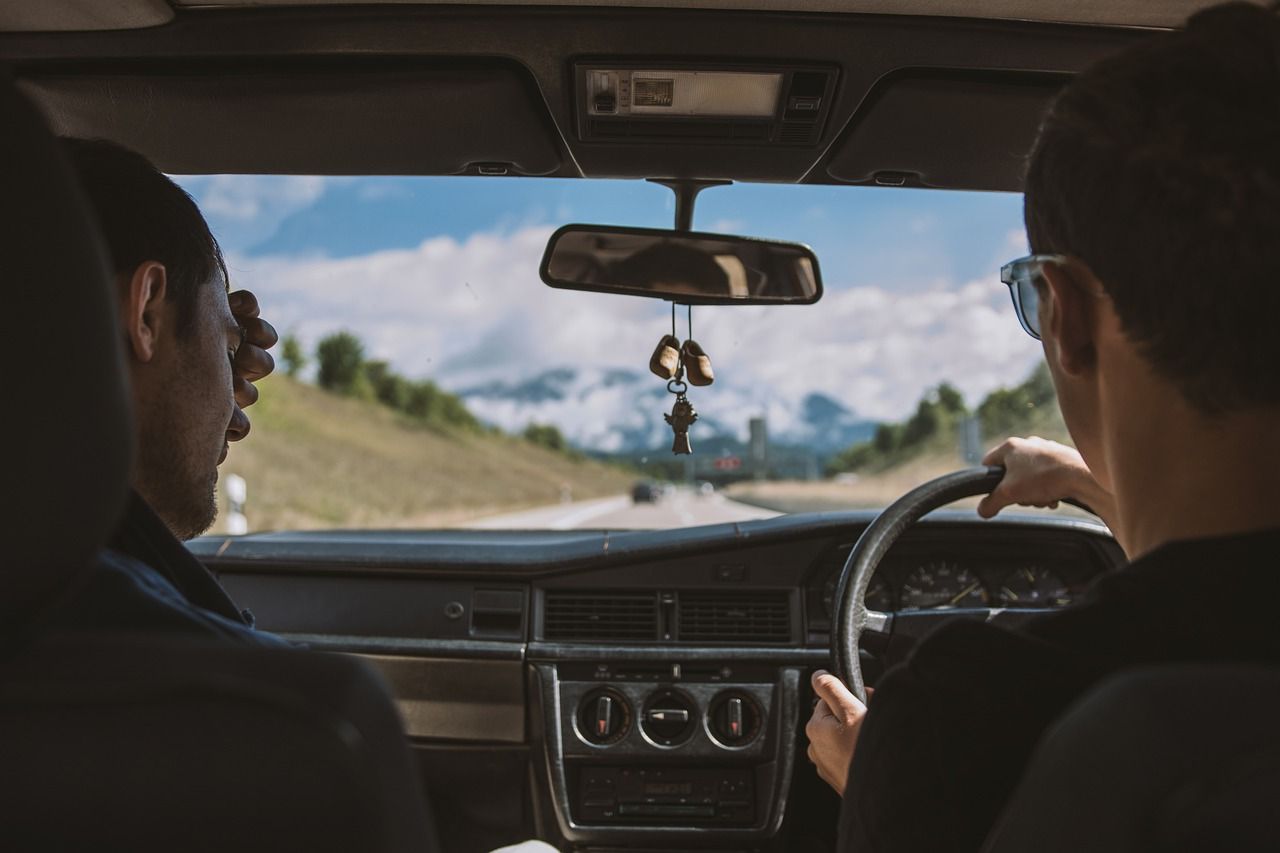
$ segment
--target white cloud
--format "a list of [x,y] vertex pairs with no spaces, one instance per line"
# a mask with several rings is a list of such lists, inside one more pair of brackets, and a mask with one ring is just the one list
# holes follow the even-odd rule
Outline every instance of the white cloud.
[[208,214],[236,220],[256,220],[266,212],[293,211],[308,206],[320,196],[324,190],[325,178],[316,176],[288,176],[212,175],[199,192],[199,202],[202,209]]
[[[371,357],[388,359],[407,376],[428,376],[454,390],[494,379],[516,380],[557,366],[620,367],[643,372],[660,335],[670,331],[670,307],[661,301],[554,290],[541,283],[536,272],[551,227],[527,227],[508,234],[477,234],[462,242],[446,237],[431,238],[417,247],[346,258],[229,257],[236,282],[257,291],[266,317],[282,331],[296,331],[308,347],[333,330],[350,329],[363,338]],[[689,392],[701,412],[729,424],[744,424],[749,416],[768,411],[771,430],[786,431],[795,403],[811,392],[824,392],[866,418],[898,418],[909,412],[927,387],[948,379],[973,403],[994,387],[1022,380],[1039,356],[1039,347],[1018,328],[1004,287],[990,280],[902,293],[887,283],[852,288],[829,285],[822,301],[813,306],[695,308],[694,336],[714,358],[718,384]],[[545,411],[574,437],[601,431],[607,418],[659,419],[659,412],[635,412],[633,391],[593,396],[590,410],[576,409],[573,399]],[[519,414],[495,404],[482,414],[504,424]],[[680,310],[677,334],[686,336],[684,310]]]
[[224,248],[256,244],[272,234],[287,217],[314,204],[333,183],[350,179],[312,176],[251,175],[176,176],[176,181],[193,196]]

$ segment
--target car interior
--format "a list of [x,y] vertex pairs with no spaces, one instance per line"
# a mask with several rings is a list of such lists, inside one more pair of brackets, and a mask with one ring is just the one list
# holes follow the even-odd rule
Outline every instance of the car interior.
[[[31,425],[6,506],[17,548],[3,579],[7,649],[0,681],[4,791],[0,831],[37,849],[486,850],[535,838],[567,851],[834,851],[839,801],[805,759],[810,673],[836,665],[839,645],[856,631],[852,659],[867,684],[944,619],[970,618],[1011,625],[1077,597],[1092,579],[1123,566],[1124,554],[1100,521],[1073,516],[1007,516],[990,522],[944,507],[902,530],[862,579],[853,617],[842,617],[852,551],[878,511],[817,512],[672,530],[331,530],[203,536],[188,545],[262,628],[320,654],[218,647],[143,636],[38,636],[40,604],[90,566],[123,507],[130,429],[100,244],[50,134],[115,139],[174,174],[396,175],[750,182],[895,187],[900,191],[1015,190],[1043,108],[1065,81],[1095,60],[1184,20],[1200,0],[1049,4],[1030,0],[766,0],[459,3],[278,0],[17,0],[0,8],[0,68],[4,69],[5,276],[65,282],[65,289],[9,289],[22,316],[58,315],[62,340],[49,364],[16,377],[18,398],[48,419]],[[1113,849],[1135,849],[1146,825],[1130,826],[1146,775],[1069,764],[1112,734],[1111,756],[1133,745],[1115,732],[1145,731],[1144,698],[1214,676],[1159,672],[1105,687],[1095,707],[1054,732],[1014,814],[990,841],[993,850],[1085,849],[1093,837],[1062,847],[1083,810],[1105,810]],[[721,88],[747,106],[674,115],[639,110],[644,97],[664,98],[651,73],[737,76]],[[1225,799],[1182,828],[1199,839],[1264,811],[1264,798]],[[1276,757],[1268,753],[1255,765],[1218,774],[1219,791],[1274,791]],[[1061,579],[1065,593],[1044,601],[1009,591],[1006,579],[1033,565]],[[1275,718],[1277,687],[1270,673],[1246,673],[1210,695],[1252,695]],[[977,598],[918,582],[957,563],[987,591]],[[1252,750],[1260,711],[1206,762]],[[1149,731],[1153,766],[1178,733]],[[19,326],[18,347],[47,350],[36,328]],[[1207,774],[1189,758],[1161,776]]]

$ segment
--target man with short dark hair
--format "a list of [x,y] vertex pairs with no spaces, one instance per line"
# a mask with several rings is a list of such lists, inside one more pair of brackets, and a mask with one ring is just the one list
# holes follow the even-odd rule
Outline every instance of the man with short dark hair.
[[1280,661],[1273,602],[1280,599],[1280,451],[1280,338],[1272,328],[1280,311],[1280,17],[1276,9],[1235,2],[1194,15],[1184,30],[1156,37],[1087,69],[1061,92],[1043,122],[1027,171],[1025,210],[1032,255],[1010,263],[1002,272],[1025,330],[1042,341],[1064,418],[1081,456],[1035,443],[1008,442],[988,459],[1008,466],[1007,482],[983,506],[988,516],[1009,502],[1036,502],[1074,495],[1108,502],[1109,522],[1133,563],[1101,579],[1081,604],[1034,620],[1016,632],[966,620],[945,624],[883,678],[867,710],[828,672],[814,675],[819,700],[808,726],[810,754],[823,778],[843,794],[840,848],[859,851],[976,851],[989,833],[1043,732],[1071,703],[1112,672],[1155,662]]
[[134,414],[136,449],[129,509],[95,573],[63,603],[51,621],[79,628],[112,627],[136,630],[160,627],[253,642],[278,643],[275,638],[253,631],[250,617],[236,608],[214,578],[180,543],[205,531],[216,517],[217,469],[232,442],[247,436],[250,424],[242,409],[258,399],[253,383],[273,370],[273,360],[266,350],[276,342],[276,332],[258,316],[257,300],[248,292],[231,293],[222,252],[193,200],[142,156],[108,141],[67,139],[60,141],[103,232],[119,297],[119,313]]

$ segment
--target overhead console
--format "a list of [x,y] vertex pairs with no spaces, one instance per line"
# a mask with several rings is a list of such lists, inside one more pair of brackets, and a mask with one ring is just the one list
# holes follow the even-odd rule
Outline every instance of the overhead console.
[[831,109],[838,73],[834,67],[792,66],[714,66],[683,63],[653,63],[603,60],[578,62],[574,65],[578,138],[587,142],[650,142],[734,144],[765,146],[815,146]]

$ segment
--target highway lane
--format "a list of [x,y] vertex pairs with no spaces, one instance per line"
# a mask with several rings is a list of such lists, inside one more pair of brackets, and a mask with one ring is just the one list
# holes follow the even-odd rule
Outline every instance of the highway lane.
[[651,503],[634,503],[629,496],[621,495],[597,500],[572,502],[486,518],[465,525],[477,529],[542,529],[559,530],[582,529],[667,529],[774,517],[780,513],[740,503],[717,493],[705,495],[689,488],[679,488]]

